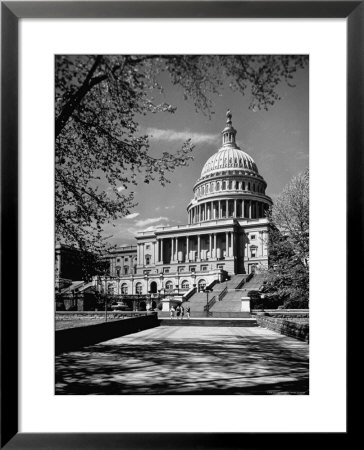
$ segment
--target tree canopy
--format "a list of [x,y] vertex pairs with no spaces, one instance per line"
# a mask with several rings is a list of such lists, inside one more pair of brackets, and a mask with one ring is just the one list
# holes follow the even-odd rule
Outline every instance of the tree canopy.
[[271,297],[280,299],[285,307],[308,307],[309,295],[309,173],[308,169],[292,179],[272,207],[269,213],[270,229],[268,245],[269,257],[269,269],[267,273],[267,280],[264,290]]
[[[141,118],[147,114],[174,113],[176,108],[172,104],[155,102],[155,94],[164,91],[159,79],[162,73],[168,74],[172,84],[182,89],[186,98],[193,102],[197,110],[209,116],[213,113],[213,97],[226,85],[243,95],[250,93],[250,109],[269,109],[278,99],[277,87],[282,81],[292,87],[293,74],[308,63],[307,56],[215,56],[123,55],[60,55],[55,58],[55,185],[56,199],[55,208],[57,240],[84,250],[101,250],[106,246],[101,232],[103,225],[129,214],[135,204],[132,186],[137,184],[138,175],[146,183],[156,180],[163,185],[169,182],[168,176],[175,168],[187,165],[192,158],[193,144],[189,139],[174,153],[165,152],[158,157],[151,157],[148,136],[141,133],[139,123]],[[125,192],[117,189],[120,184],[125,188]],[[104,188],[106,182],[108,189]]]

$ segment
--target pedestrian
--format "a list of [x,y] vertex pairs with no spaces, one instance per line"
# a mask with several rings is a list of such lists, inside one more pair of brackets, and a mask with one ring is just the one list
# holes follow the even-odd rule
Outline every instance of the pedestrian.
[[177,320],[180,318],[181,311],[181,307],[178,305],[176,308]]
[[181,320],[183,320],[184,315],[184,311],[185,311],[183,306],[181,304]]
[[174,317],[175,312],[175,308],[172,306],[171,305],[170,312],[170,319],[173,319]]
[[186,308],[187,319],[190,319],[190,308],[188,305]]

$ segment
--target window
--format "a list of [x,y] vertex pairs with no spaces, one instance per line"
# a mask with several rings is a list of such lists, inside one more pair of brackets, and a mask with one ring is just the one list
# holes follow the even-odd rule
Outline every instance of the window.
[[224,264],[217,264],[217,268],[219,269],[223,269],[224,268]]
[[118,264],[120,262],[120,258],[117,258],[116,261]]
[[149,275],[150,274],[150,270],[144,270],[143,273],[145,275]]
[[137,265],[134,265],[134,274],[138,273],[137,272]]
[[128,266],[124,266],[124,274],[127,275],[129,270],[129,267]]
[[114,295],[114,286],[112,284],[108,284],[108,286],[107,291],[109,295]]
[[196,273],[196,266],[190,266],[189,269],[189,271],[194,273],[195,271]]
[[250,246],[251,256],[253,258],[257,256],[257,248],[256,246],[252,246],[251,248]]
[[128,257],[125,257],[125,262],[128,262]]
[[136,283],[135,291],[137,295],[143,294],[142,293],[142,283],[138,282],[139,283]]
[[242,189],[245,190],[245,182],[242,182]]
[[201,271],[207,271],[208,267],[209,266],[203,265],[201,265]]
[[185,268],[184,266],[180,266],[179,268],[178,266],[178,272],[182,272],[186,269]]
[[256,239],[256,235],[254,234],[252,235],[251,236],[251,240],[255,240]]
[[218,181],[216,184],[216,191],[219,191],[220,189],[220,184]]
[[146,255],[145,258],[145,263],[146,265],[150,265],[151,256],[150,255]]
[[173,285],[172,281],[167,281],[165,285],[165,289],[167,290],[171,290],[173,289]]
[[170,271],[170,269],[168,268],[164,268],[163,271],[163,273],[168,274]]
[[198,290],[199,292],[203,291],[206,287],[206,281],[204,279],[200,279],[198,283]]
[[222,190],[226,190],[226,183],[227,182],[223,181],[222,186]]
[[146,250],[150,250],[150,246],[148,243],[146,246]]
[[126,283],[123,283],[121,286],[121,293],[124,294],[128,294],[128,287]]
[[182,283],[181,287],[183,288],[181,289],[189,289],[189,282],[187,280],[183,280]]
[[116,266],[116,273],[119,278],[121,271],[121,270],[120,266]]

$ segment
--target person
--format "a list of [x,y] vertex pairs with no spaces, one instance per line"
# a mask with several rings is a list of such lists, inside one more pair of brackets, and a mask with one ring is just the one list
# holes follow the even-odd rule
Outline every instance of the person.
[[188,306],[186,307],[187,319],[190,319],[190,307]]
[[171,305],[170,312],[170,319],[174,318],[175,308],[172,306]]
[[177,319],[179,319],[181,312],[181,308],[179,305],[176,307]]
[[184,308],[181,304],[181,320],[183,320],[184,314]]

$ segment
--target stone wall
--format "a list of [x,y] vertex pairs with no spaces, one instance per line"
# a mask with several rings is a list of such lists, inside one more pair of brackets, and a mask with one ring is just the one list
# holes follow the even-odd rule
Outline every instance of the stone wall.
[[158,318],[156,313],[155,313],[137,317],[135,317],[107,322],[97,323],[87,326],[57,330],[55,333],[55,353],[57,354],[78,349],[83,347],[119,337],[154,327],[159,326]]
[[309,343],[309,325],[306,318],[306,323],[302,323],[300,320],[274,317],[270,317],[266,315],[259,315],[259,314],[255,316],[259,326],[266,328],[284,335],[298,339]]

